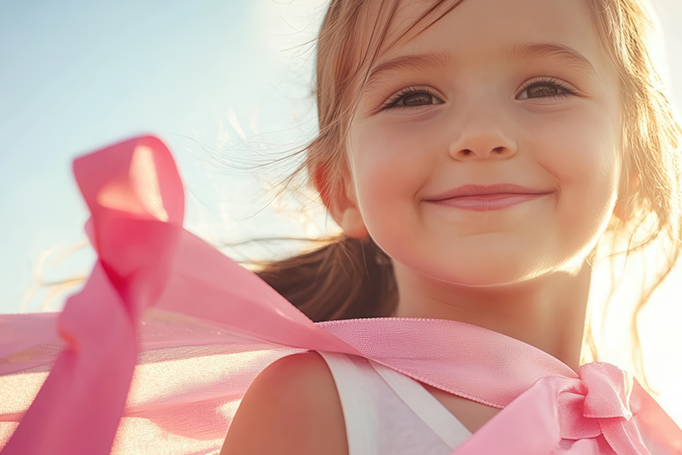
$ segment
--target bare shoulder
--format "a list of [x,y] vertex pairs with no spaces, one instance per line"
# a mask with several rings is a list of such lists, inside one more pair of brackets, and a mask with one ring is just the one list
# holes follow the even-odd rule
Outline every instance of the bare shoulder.
[[274,362],[259,374],[246,393],[234,418],[220,455],[258,455],[262,454],[301,455],[324,454],[335,455],[348,455],[348,451],[343,413],[333,377],[324,359],[317,353],[311,351],[282,358]]

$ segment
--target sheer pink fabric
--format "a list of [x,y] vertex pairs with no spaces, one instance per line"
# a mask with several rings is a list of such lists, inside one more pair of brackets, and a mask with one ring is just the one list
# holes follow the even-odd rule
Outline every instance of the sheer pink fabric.
[[315,324],[251,272],[243,268],[182,228],[184,204],[182,184],[168,149],[155,137],[141,137],[109,147],[74,161],[76,179],[93,216],[85,227],[99,258],[83,290],[70,298],[61,314],[0,315],[0,445],[3,455],[22,454],[206,454],[218,452],[241,397],[255,376],[270,363],[283,356],[308,350],[329,351],[360,355],[453,394],[504,409],[452,453],[458,455],[479,454],[682,454],[682,432],[632,377],[610,363],[584,364],[577,373],[555,358],[520,341],[478,327],[452,321],[390,318],[338,321]]

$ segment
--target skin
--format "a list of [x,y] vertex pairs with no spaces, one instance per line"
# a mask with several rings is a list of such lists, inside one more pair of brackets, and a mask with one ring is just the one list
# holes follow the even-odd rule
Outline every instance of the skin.
[[[359,238],[370,236],[392,258],[400,298],[395,316],[449,319],[470,323],[511,336],[539,348],[578,369],[591,271],[587,259],[616,209],[621,172],[620,145],[620,101],[616,75],[602,49],[583,0],[467,0],[425,30],[405,36],[394,45],[381,51],[375,67],[398,56],[439,52],[448,57],[447,64],[383,72],[377,83],[363,91],[347,140],[349,162],[344,193],[335,195],[327,208],[348,235]],[[266,369],[249,389],[235,417],[221,454],[347,454],[343,414],[331,374],[318,354],[311,352],[281,359]],[[487,185],[509,182],[545,192],[544,196],[499,210],[473,211],[428,202],[435,195],[465,184]],[[473,433],[495,415],[497,410],[427,387],[429,391]],[[595,72],[586,71],[556,56],[537,55],[515,60],[511,49],[529,42],[561,44],[586,57]],[[424,2],[402,2],[395,25],[420,13]],[[412,107],[386,109],[387,103],[412,100]],[[420,93],[402,97],[399,91],[411,87]],[[400,31],[389,29],[389,44]]]

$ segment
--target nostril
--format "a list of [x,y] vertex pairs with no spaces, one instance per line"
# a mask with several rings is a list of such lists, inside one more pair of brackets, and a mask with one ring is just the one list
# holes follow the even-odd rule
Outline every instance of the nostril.
[[473,159],[476,157],[483,159],[488,159],[497,157],[502,158],[506,158],[514,155],[514,149],[505,146],[501,146],[490,148],[484,146],[479,148],[453,148],[448,151],[450,157],[457,160],[466,159]]

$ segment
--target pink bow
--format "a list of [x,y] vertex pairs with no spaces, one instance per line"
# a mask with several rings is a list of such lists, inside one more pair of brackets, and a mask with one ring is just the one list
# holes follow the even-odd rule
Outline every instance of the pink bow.
[[[672,423],[665,446],[661,452],[650,452],[645,444],[633,414],[630,410],[630,394],[636,383],[625,372],[609,363],[594,363],[581,366],[578,379],[552,376],[540,379],[455,450],[451,455],[468,455],[494,453],[509,455],[544,454],[610,454],[625,455],[678,454],[682,452],[679,430]],[[661,421],[662,427],[671,423]]]
[[637,428],[632,422],[633,414],[630,408],[630,399],[633,388],[633,378],[626,372],[608,363],[593,363],[581,366],[578,372],[581,381],[561,392],[558,398],[559,419],[562,439],[577,441],[575,440],[594,439],[602,434],[615,453],[621,455],[648,454]]

